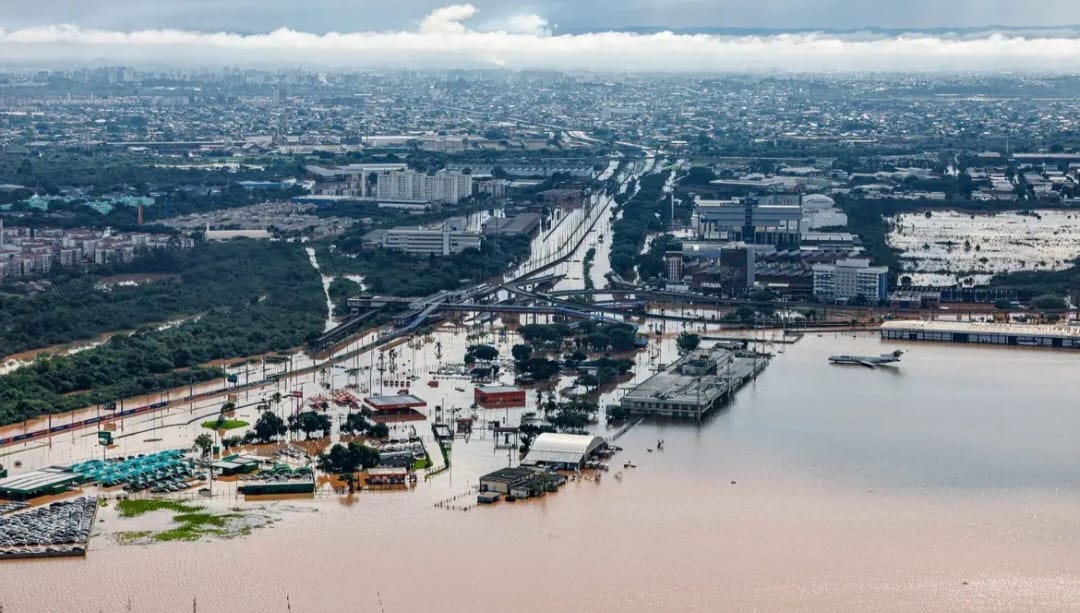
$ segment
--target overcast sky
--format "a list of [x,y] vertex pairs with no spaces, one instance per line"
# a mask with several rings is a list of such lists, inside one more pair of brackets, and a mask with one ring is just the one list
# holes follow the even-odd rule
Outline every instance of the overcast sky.
[[147,63],[310,65],[333,67],[397,66],[413,68],[499,66],[518,68],[715,71],[738,70],[1077,70],[1080,65],[1080,38],[1075,31],[898,36],[835,34],[781,34],[757,37],[668,34],[631,35],[617,31],[626,27],[693,28],[856,29],[866,27],[893,29],[1056,26],[1074,23],[1078,0],[777,0],[526,0],[517,3],[476,0],[470,4],[417,0],[0,0],[0,64]]
[[[495,21],[515,14],[536,14],[550,22],[574,30],[641,26],[684,27],[857,28],[866,26],[912,28],[952,26],[963,27],[991,25],[1022,26],[1070,24],[1080,20],[1076,0],[829,0],[477,0],[472,3],[485,18]],[[63,23],[106,29],[171,28],[249,32],[267,31],[282,27],[313,32],[412,29],[428,12],[453,2],[429,0],[0,0],[0,26],[8,29]]]

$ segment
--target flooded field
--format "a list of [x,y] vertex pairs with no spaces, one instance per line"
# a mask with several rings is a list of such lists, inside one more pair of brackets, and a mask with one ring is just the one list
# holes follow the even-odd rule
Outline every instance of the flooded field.
[[904,214],[892,219],[894,230],[888,234],[888,245],[903,252],[901,256],[909,270],[919,273],[933,273],[938,276],[919,275],[922,281],[931,281],[935,278],[956,280],[974,276],[976,283],[985,280],[987,275],[1024,269],[1055,270],[1068,267],[1080,253],[1080,214],[1068,211],[1041,210],[1030,213],[1011,212],[991,215],[975,215],[953,211],[934,211],[929,219],[922,214]]

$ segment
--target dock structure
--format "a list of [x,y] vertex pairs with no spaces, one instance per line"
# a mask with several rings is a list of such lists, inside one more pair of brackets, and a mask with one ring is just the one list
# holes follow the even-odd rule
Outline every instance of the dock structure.
[[882,323],[880,331],[881,340],[941,342],[1048,348],[1080,349],[1080,327],[1069,326],[993,323],[989,322],[913,321],[894,320]]
[[700,419],[718,406],[764,369],[768,362],[768,356],[752,352],[719,347],[697,350],[686,355],[666,369],[643,382],[622,398],[621,405],[631,415],[643,415]]

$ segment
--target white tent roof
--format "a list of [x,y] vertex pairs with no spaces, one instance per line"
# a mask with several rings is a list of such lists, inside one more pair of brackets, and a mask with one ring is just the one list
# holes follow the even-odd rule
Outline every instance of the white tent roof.
[[542,433],[534,441],[522,464],[527,465],[560,463],[571,464],[578,464],[605,442],[601,437],[586,435],[579,435],[556,433]]

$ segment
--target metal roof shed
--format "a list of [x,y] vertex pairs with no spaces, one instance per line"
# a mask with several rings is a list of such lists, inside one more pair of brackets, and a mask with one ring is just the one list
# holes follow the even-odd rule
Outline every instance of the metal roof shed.
[[604,439],[597,436],[556,433],[542,433],[534,441],[527,455],[522,461],[522,465],[542,465],[560,467],[576,468],[582,466],[587,459],[605,444]]

